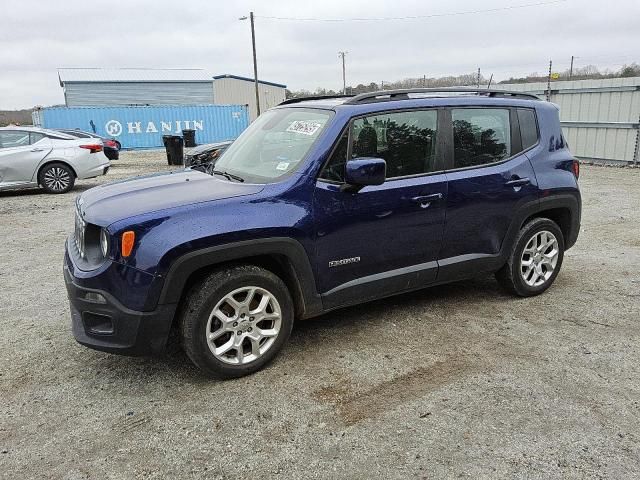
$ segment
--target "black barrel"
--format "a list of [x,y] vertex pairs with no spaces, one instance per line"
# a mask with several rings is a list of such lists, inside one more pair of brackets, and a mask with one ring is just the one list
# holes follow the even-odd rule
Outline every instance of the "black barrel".
[[171,165],[183,165],[184,143],[182,136],[163,136],[163,142],[165,146],[168,164]]
[[195,130],[193,129],[183,129],[182,132],[184,140],[184,146],[187,147],[194,147],[196,146],[195,137]]

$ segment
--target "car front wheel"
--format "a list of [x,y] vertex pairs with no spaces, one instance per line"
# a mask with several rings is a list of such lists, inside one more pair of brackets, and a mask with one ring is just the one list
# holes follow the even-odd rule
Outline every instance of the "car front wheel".
[[215,271],[199,284],[193,287],[187,296],[181,312],[181,334],[183,348],[191,360],[200,368],[212,376],[220,378],[235,378],[252,373],[260,369],[275,357],[290,335],[294,319],[293,302],[286,286],[280,278],[271,272],[256,266],[244,265]]
[[563,261],[564,251],[564,238],[562,232],[556,223],[549,219],[543,218],[536,218],[527,223],[520,231],[510,253],[508,261],[496,275],[499,282],[508,290],[517,295],[525,297],[537,295],[543,292],[552,285],[559,272]]

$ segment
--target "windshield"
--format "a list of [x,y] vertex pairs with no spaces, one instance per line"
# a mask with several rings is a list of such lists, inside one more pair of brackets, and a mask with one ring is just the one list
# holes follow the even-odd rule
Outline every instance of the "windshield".
[[253,183],[270,183],[296,169],[300,162],[306,155],[332,116],[334,112],[316,109],[287,108],[267,111],[255,120],[229,147],[215,164],[215,170],[240,177],[245,181]]

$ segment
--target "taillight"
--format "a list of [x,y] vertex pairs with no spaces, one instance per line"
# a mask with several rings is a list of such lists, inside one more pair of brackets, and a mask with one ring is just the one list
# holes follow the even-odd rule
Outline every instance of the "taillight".
[[576,159],[574,159],[572,165],[572,171],[576,179],[578,179],[580,174],[580,165],[578,160]]
[[103,146],[99,144],[90,144],[86,145],[81,145],[78,147],[90,150],[90,153],[95,153],[100,152],[103,150]]
[[115,141],[113,140],[106,140],[104,143],[106,146],[114,148],[117,148],[117,145]]

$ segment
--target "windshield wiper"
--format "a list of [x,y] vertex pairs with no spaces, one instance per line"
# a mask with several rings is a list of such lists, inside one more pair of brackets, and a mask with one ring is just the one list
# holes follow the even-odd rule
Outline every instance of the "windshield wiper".
[[211,174],[217,174],[223,176],[229,180],[235,180],[239,182],[244,182],[245,180],[241,177],[230,173],[225,171],[216,170],[212,170]]

